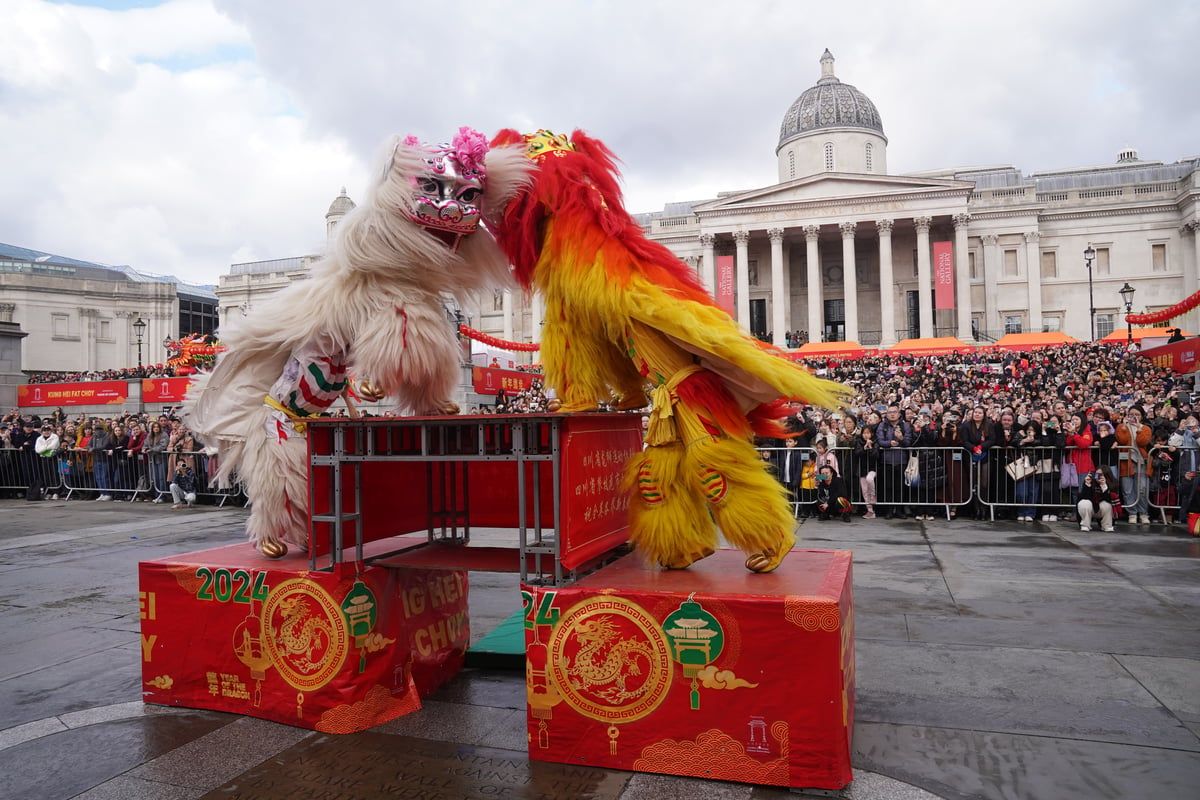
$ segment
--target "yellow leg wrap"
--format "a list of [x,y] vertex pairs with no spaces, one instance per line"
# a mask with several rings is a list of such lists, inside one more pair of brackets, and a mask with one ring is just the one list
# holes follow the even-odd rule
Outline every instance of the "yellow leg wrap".
[[768,472],[765,465],[749,442],[728,438],[704,437],[692,442],[685,455],[685,467],[694,492],[705,498],[725,538],[748,555],[747,567],[756,572],[767,572],[775,569],[795,544],[795,524],[782,486]]
[[625,488],[632,498],[630,509],[630,538],[638,549],[651,561],[664,567],[676,569],[683,568],[715,551],[716,537],[714,526],[702,499],[696,492],[686,471],[683,447],[679,442],[645,449],[641,456],[631,459],[626,468]]

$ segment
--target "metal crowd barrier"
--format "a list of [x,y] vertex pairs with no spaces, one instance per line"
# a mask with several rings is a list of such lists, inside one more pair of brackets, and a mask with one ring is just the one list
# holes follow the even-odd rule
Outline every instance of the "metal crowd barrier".
[[10,448],[0,449],[0,491],[13,494],[21,493],[22,497],[30,486],[37,486],[46,490],[47,495],[62,492],[62,484],[56,457],[44,458],[33,453]]
[[221,506],[241,493],[240,487],[220,489],[215,480],[209,478],[210,468],[215,471],[215,459],[202,452],[165,451],[131,454],[117,452],[73,450],[64,452],[55,460],[59,466],[60,484],[69,500],[77,494],[110,495],[114,500],[165,499],[170,498],[170,484],[177,465],[181,460],[189,463],[195,476],[197,498],[212,498],[216,505]]
[[[796,515],[813,514],[818,501],[813,473],[817,463],[829,463],[841,478],[852,506],[884,517],[895,514],[954,517],[959,509],[974,504],[976,512],[993,520],[999,515],[1040,517],[1076,514],[1083,473],[1078,472],[1076,448],[1040,447],[991,448],[981,461],[963,446],[879,448],[874,459],[852,447],[838,446],[819,455],[815,447],[761,447],[757,449],[789,491]],[[1092,470],[1105,469],[1109,485],[1120,492],[1124,513],[1152,513],[1162,521],[1178,513],[1185,491],[1200,491],[1200,475],[1193,481],[1174,474],[1165,482],[1160,475],[1147,475],[1144,465],[1130,470],[1127,462],[1134,460],[1130,446],[1116,446],[1102,451],[1099,447],[1089,448]],[[1121,478],[1122,465],[1131,475]]]

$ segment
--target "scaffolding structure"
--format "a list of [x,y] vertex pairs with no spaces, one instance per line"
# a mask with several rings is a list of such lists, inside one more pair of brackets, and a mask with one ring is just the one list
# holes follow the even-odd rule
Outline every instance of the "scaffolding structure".
[[[564,586],[617,553],[604,553],[586,567],[563,568],[563,445],[570,414],[545,414],[351,419],[323,418],[309,422],[310,569],[330,571],[346,561],[373,563],[424,547],[461,547],[465,566],[468,555],[491,555],[494,564],[500,549],[509,551],[518,568],[506,562],[506,571],[519,571],[522,583]],[[486,488],[494,497],[498,483],[515,493],[515,516],[491,527],[516,528],[517,548],[471,547],[472,519],[487,516],[495,521],[497,511],[472,509],[472,501]],[[363,490],[370,470],[378,470],[375,483],[395,484],[385,504],[373,503]],[[421,531],[427,534],[424,542],[414,545],[412,536],[404,536],[401,548],[363,550],[369,542]],[[620,417],[621,424],[637,424],[637,418],[626,415],[588,415],[594,419]],[[477,492],[471,491],[475,467]]]

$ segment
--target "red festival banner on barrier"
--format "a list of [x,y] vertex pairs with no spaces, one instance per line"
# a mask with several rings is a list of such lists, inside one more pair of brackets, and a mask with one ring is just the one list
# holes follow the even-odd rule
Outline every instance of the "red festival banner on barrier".
[[955,284],[953,243],[949,241],[936,241],[932,243],[933,253],[933,268],[935,287],[935,309],[940,310],[956,308],[955,295]]
[[732,316],[735,312],[734,287],[735,283],[734,272],[734,256],[716,256],[716,264],[715,297],[717,305]]
[[474,391],[479,394],[490,395],[495,395],[502,390],[508,393],[519,392],[532,386],[533,381],[537,374],[496,368],[474,366],[472,370],[472,380]]
[[163,378],[143,379],[141,383],[142,387],[142,400],[146,403],[183,403],[190,379],[186,377],[176,377],[174,378]]
[[1200,337],[1196,337],[1140,351],[1140,355],[1151,360],[1157,367],[1167,367],[1178,373],[1191,373],[1200,369]]
[[18,386],[18,407],[33,407],[116,405],[124,403],[128,397],[128,387],[125,381],[96,381],[94,382],[30,384]]

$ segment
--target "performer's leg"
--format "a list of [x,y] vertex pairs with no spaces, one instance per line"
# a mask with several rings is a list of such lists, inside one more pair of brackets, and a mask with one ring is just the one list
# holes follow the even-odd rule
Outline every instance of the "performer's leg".
[[789,510],[785,490],[771,475],[750,442],[727,437],[704,437],[692,442],[686,450],[686,468],[695,488],[707,501],[718,526],[727,540],[747,554],[746,568],[756,572],[773,571],[795,544],[795,521]]
[[283,542],[302,548],[307,545],[307,443],[303,436],[292,432],[285,438],[279,438],[266,430],[269,411],[263,411],[262,418],[263,441],[257,446],[248,445],[243,456],[241,475],[251,507],[246,529],[250,540],[266,555],[279,556],[286,552],[286,547],[279,553],[276,543]]
[[680,569],[715,552],[716,535],[712,520],[704,503],[691,484],[682,445],[675,443],[647,448],[641,455],[630,459],[625,472],[625,491],[630,498],[630,537],[634,544],[651,561],[667,568]]
[[[541,350],[547,385],[555,390],[564,412],[594,410],[600,401],[610,397],[605,355],[607,343],[589,334],[587,328],[569,329],[569,323],[559,319],[553,320],[548,316],[542,331]],[[571,365],[571,380],[567,378],[567,363]]]

